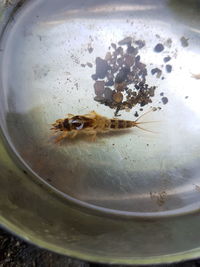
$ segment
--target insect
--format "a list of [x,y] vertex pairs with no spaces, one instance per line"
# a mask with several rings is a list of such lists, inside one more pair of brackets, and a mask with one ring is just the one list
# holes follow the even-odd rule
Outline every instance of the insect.
[[72,138],[76,137],[79,134],[91,135],[93,140],[95,140],[97,134],[100,133],[105,133],[111,131],[117,131],[134,127],[137,127],[143,130],[148,131],[140,126],[140,124],[146,123],[150,123],[148,122],[138,122],[139,119],[143,116],[151,111],[151,110],[141,115],[136,121],[118,119],[116,118],[110,119],[95,112],[96,111],[91,111],[90,113],[83,115],[78,115],[68,114],[66,118],[55,120],[57,121],[51,125],[54,126],[50,129],[53,130],[57,133],[57,132],[61,132],[61,135],[57,137],[56,142],[55,140],[56,143],[67,137]]

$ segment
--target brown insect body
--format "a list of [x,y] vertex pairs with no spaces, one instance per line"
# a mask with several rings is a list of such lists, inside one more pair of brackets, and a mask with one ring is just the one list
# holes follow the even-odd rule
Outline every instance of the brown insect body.
[[67,118],[63,119],[56,120],[56,122],[52,125],[53,127],[51,129],[57,132],[62,132],[62,133],[56,140],[57,143],[66,137],[70,137],[73,138],[79,134],[85,134],[92,135],[94,140],[98,133],[104,133],[109,131],[113,131],[131,128],[136,127],[141,128],[141,127],[137,125],[143,123],[141,122],[118,119],[110,119],[106,117],[100,115],[94,111],[91,111],[90,113],[83,115],[78,115],[68,114]]

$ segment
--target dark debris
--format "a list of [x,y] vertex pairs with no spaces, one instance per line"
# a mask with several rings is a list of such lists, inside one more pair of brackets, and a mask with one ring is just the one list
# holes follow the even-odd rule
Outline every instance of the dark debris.
[[183,36],[180,38],[180,39],[182,47],[188,47],[189,46],[189,42],[187,41],[190,39]]
[[156,74],[156,77],[159,78],[160,78],[162,74],[162,70],[158,68],[155,68],[151,70],[151,74],[153,75]]
[[171,73],[172,69],[172,65],[167,64],[166,67],[166,72]]
[[166,97],[162,97],[162,99],[161,99],[164,105],[168,103],[168,98]]
[[163,60],[165,63],[169,62],[171,59],[171,57],[169,56],[165,57],[164,56]]
[[[154,97],[156,86],[149,86],[146,82],[146,77],[148,74],[146,64],[143,63],[139,54],[139,49],[142,49],[145,45],[145,41],[141,40],[134,40],[130,37],[127,37],[122,40],[118,42],[118,45],[113,43],[110,46],[110,51],[105,54],[105,59],[98,57],[96,59],[96,73],[92,75],[92,79],[96,81],[94,84],[95,94],[94,100],[111,108],[116,110],[115,111],[114,115],[117,116],[119,111],[124,109],[131,110],[134,106],[139,105],[142,107],[152,102],[152,97]],[[160,69],[157,73],[157,77],[161,76],[162,72]]]
[[154,51],[158,53],[162,52],[164,49],[164,48],[163,44],[159,43],[154,47]]

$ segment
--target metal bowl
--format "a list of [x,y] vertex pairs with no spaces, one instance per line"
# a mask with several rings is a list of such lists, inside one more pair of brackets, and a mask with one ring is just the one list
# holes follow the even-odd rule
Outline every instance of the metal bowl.
[[[1,3],[1,37],[0,114],[1,132],[0,155],[0,221],[3,226],[27,240],[47,249],[73,257],[96,262],[126,264],[144,264],[173,262],[200,256],[199,214],[200,200],[200,180],[199,176],[200,150],[199,126],[200,116],[199,100],[200,72],[199,64],[200,54],[200,1],[156,1],[118,0],[100,1],[29,0]],[[148,69],[148,83],[157,87],[152,106],[162,106],[161,111],[149,113],[146,117],[146,121],[159,120],[159,123],[148,124],[148,128],[158,133],[141,132],[141,128],[118,134],[108,134],[99,136],[95,142],[79,138],[56,144],[51,140],[50,126],[56,119],[64,117],[67,113],[84,114],[92,110],[111,118],[113,114],[113,110],[94,101],[93,82],[90,76],[94,73],[95,57],[104,57],[111,43],[116,43],[128,36],[145,41],[145,46],[141,52],[141,57]],[[163,69],[161,80],[151,75],[151,68],[158,66]],[[121,118],[133,121],[135,109],[128,113],[122,110]],[[168,73],[163,57],[171,56],[172,73]],[[165,48],[162,53],[155,53],[154,46],[161,42]],[[165,106],[160,102],[160,96],[164,94],[170,100]],[[85,69],[80,64],[86,64]]]

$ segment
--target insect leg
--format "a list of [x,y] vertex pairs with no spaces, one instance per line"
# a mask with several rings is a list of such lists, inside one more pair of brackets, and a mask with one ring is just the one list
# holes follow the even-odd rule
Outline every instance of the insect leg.
[[96,138],[97,132],[94,132],[91,136],[91,141],[94,142],[96,141]]
[[90,111],[89,113],[84,115],[85,117],[93,119],[96,117],[97,113],[94,111]]
[[63,133],[56,138],[55,143],[58,143],[68,135],[68,132],[65,132]]
[[78,133],[78,131],[74,131],[70,133],[70,138],[72,138],[76,137],[76,136]]
[[85,132],[86,134],[91,136],[91,141],[93,141],[93,143],[96,139],[97,131],[93,130],[89,130],[88,132]]
[[74,114],[72,114],[68,113],[67,116],[69,120],[71,118],[74,117]]

